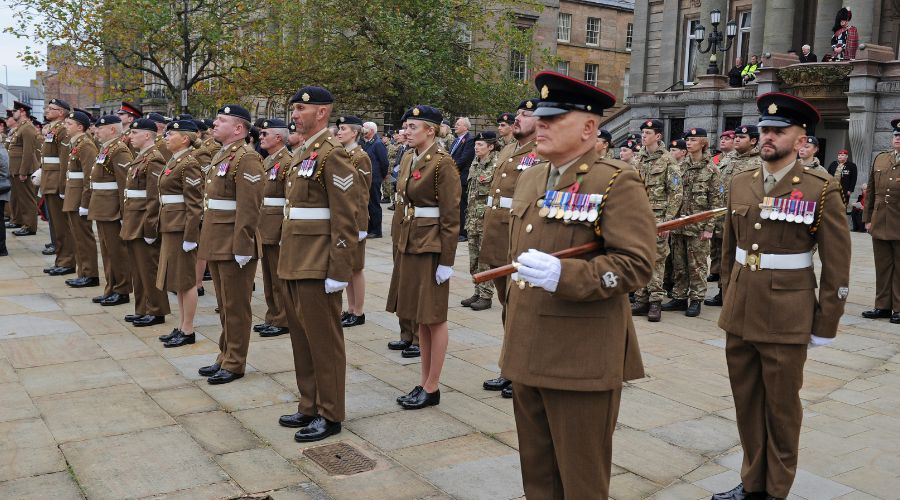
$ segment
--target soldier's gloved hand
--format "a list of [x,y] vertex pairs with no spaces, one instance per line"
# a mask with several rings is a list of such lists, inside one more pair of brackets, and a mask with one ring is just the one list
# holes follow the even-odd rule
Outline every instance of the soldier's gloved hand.
[[453,270],[451,266],[438,265],[436,271],[435,275],[436,283],[440,285],[449,280],[453,273]]
[[519,266],[517,270],[520,278],[536,286],[543,288],[551,293],[556,291],[559,282],[561,271],[561,264],[560,259],[549,254],[532,249],[527,252],[520,254],[518,258]]
[[348,282],[343,282],[330,279],[326,277],[324,284],[325,292],[328,294],[339,292],[348,286]]
[[156,240],[156,238],[146,238],[145,236],[144,240],[148,245],[152,245]]
[[251,260],[252,256],[248,256],[236,255],[234,257],[235,260],[238,264],[240,268],[242,268]]
[[195,242],[192,242],[184,241],[182,245],[182,248],[184,252],[189,252],[195,249],[199,245]]
[[809,344],[809,348],[812,348],[820,346],[825,346],[831,344],[834,340],[834,338],[826,338],[818,337],[812,334]]
[[358,239],[359,241],[363,241],[367,236],[367,231],[359,231],[358,234]]
[[88,214],[88,209],[80,206],[78,210],[79,216],[87,216]]
[[65,199],[65,195],[63,193],[59,193],[58,195],[60,199]]

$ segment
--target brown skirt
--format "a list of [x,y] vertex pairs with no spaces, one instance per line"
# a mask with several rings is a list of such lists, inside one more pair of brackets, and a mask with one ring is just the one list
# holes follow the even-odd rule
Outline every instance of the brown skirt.
[[447,315],[449,299],[449,280],[440,285],[435,282],[435,275],[440,255],[436,253],[412,254],[396,252],[394,266],[389,291],[386,310],[397,314],[399,318],[427,325],[438,324],[447,321]]
[[352,271],[355,273],[363,270],[365,265],[365,258],[366,240],[364,239],[358,242],[353,259]]
[[196,286],[196,275],[197,249],[185,253],[182,248],[183,238],[183,232],[167,232],[161,234],[162,239],[159,263],[156,279],[156,287],[167,292],[184,292]]

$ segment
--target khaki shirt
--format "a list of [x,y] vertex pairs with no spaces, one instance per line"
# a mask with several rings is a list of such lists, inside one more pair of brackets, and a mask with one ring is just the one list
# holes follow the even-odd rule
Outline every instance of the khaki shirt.
[[[125,207],[122,219],[121,239],[127,241],[142,238],[150,238],[154,239],[158,237],[159,213],[160,209],[158,193],[158,179],[166,163],[156,146],[152,145],[143,151],[138,153],[137,157],[128,165],[126,175]],[[128,197],[128,191],[145,191],[144,196]]]
[[879,154],[873,163],[867,186],[867,195],[865,205],[864,222],[871,222],[871,228],[869,232],[873,238],[883,240],[900,240],[900,161],[893,151],[886,151]]

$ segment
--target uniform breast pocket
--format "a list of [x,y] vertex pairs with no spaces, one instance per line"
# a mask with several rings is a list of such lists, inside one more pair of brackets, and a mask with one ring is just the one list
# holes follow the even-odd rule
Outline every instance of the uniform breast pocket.
[[732,231],[735,235],[736,242],[741,240],[747,235],[743,234],[748,230],[748,215],[750,207],[749,205],[738,205],[732,204],[731,221]]
[[691,199],[689,203],[694,206],[701,207],[707,206],[708,202],[708,194],[707,183],[701,180],[697,180],[692,187],[690,195]]
[[309,198],[309,180],[294,177],[293,179],[289,179],[286,184],[285,187],[286,198],[293,204],[294,203],[306,202]]

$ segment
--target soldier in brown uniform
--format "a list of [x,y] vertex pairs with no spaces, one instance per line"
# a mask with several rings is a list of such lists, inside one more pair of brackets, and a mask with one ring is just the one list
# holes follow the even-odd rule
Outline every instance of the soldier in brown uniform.
[[264,294],[267,306],[264,323],[254,325],[253,330],[259,333],[261,337],[271,337],[289,333],[287,318],[287,290],[286,283],[278,277],[277,271],[280,252],[281,228],[286,203],[285,192],[285,184],[292,157],[286,147],[288,139],[288,126],[284,120],[272,118],[263,121],[260,127],[260,145],[268,154],[263,163],[266,178],[258,231],[262,246],[262,271],[264,287]]
[[116,115],[121,121],[122,130],[119,137],[128,148],[133,157],[136,153],[135,148],[131,145],[129,136],[130,126],[136,119],[143,117],[143,114],[141,108],[133,104],[126,101],[122,101],[120,109],[116,111]]
[[10,180],[12,185],[10,206],[13,225],[6,226],[19,228],[11,233],[16,236],[26,236],[35,234],[37,225],[37,205],[36,190],[31,180],[32,173],[39,168],[41,146],[40,133],[33,124],[30,117],[31,106],[20,102],[14,101],[13,117],[18,124],[10,138],[8,147],[10,170]]
[[152,112],[145,116],[152,121],[156,127],[156,138],[154,144],[158,152],[162,155],[164,162],[168,162],[172,155],[166,146],[164,136],[166,126],[171,119],[158,113]]
[[56,255],[54,265],[43,271],[53,276],[75,273],[76,265],[74,243],[65,214],[62,209],[65,195],[65,168],[68,162],[70,148],[64,120],[72,107],[65,101],[55,98],[50,100],[45,110],[45,115],[49,122],[44,137],[42,149],[42,174],[41,187],[55,239]]
[[97,260],[97,246],[92,227],[92,222],[87,219],[90,190],[86,183],[90,183],[90,175],[98,153],[96,146],[86,132],[91,125],[89,115],[76,109],[64,121],[69,139],[70,151],[66,168],[66,184],[63,211],[67,215],[68,227],[75,245],[75,257],[78,277],[66,280],[67,285],[75,288],[99,286],[99,274]]
[[287,312],[298,388],[301,396],[296,413],[279,417],[281,426],[300,428],[294,436],[297,442],[318,441],[341,431],[341,423],[345,418],[345,388],[346,356],[340,318],[342,291],[349,284],[357,237],[356,177],[348,153],[326,128],[335,98],[322,87],[304,86],[292,98],[292,120],[306,140],[293,158],[286,185],[286,203],[277,276],[287,281],[288,293]]
[[[542,99],[537,108],[537,153],[550,162],[524,172],[517,183],[512,205],[509,254],[517,264],[517,278],[509,290],[507,319],[500,365],[503,375],[514,382],[514,407],[525,496],[537,499],[608,498],[613,440],[623,381],[643,377],[643,368],[634,327],[628,311],[628,291],[640,287],[650,279],[656,241],[654,219],[643,184],[637,172],[622,161],[601,159],[595,152],[596,130],[603,110],[612,106],[616,98],[603,90],[556,73],[542,72],[535,77]],[[549,253],[590,242],[600,242],[602,248],[581,256],[560,260]]]
[[[192,121],[173,121],[168,124],[165,135],[166,148],[173,153],[162,171],[158,176],[157,189],[159,200],[159,231],[161,238],[160,254],[156,278],[156,287],[161,290],[176,293],[179,307],[179,324],[171,333],[159,337],[166,347],[176,347],[194,343],[195,339],[193,324],[198,298],[195,275],[201,215],[203,211],[203,177],[200,165],[190,153],[192,144],[197,140],[197,127]],[[210,376],[218,370],[214,370],[201,375]]]
[[[509,264],[509,224],[512,205],[512,196],[519,178],[523,172],[539,163],[535,150],[536,118],[532,115],[540,99],[529,99],[521,102],[517,110],[513,126],[513,134],[516,141],[506,146],[499,154],[494,173],[483,224],[482,244],[479,256],[480,263],[493,268]],[[506,323],[506,300],[508,277],[502,277],[494,280],[494,284],[498,300],[502,307],[501,320]],[[511,396],[510,381],[501,376],[483,382],[483,389],[494,391],[505,391],[504,396]]]
[[120,236],[127,169],[133,158],[129,148],[122,140],[121,120],[116,115],[107,115],[97,120],[97,136],[101,143],[101,147],[90,175],[90,188],[87,192],[88,204],[88,219],[96,222],[106,282],[104,293],[92,299],[96,303],[106,306],[110,306],[128,303],[132,286],[130,268],[127,249]]
[[404,396],[400,396],[397,401],[404,409],[419,409],[440,403],[439,382],[448,343],[447,315],[449,296],[449,280],[452,274],[460,227],[460,200],[462,193],[457,167],[450,154],[439,148],[435,137],[443,116],[435,107],[419,105],[412,108],[406,127],[410,147],[415,152],[405,156],[401,164],[397,188],[398,200],[403,199],[405,215],[398,226],[396,259],[392,274],[386,309],[404,319],[417,321],[420,341],[421,357],[420,384]]
[[[714,495],[713,500],[764,499],[787,499],[796,471],[803,409],[799,395],[808,348],[830,343],[835,336],[849,290],[850,242],[839,185],[830,175],[800,165],[795,154],[819,120],[819,113],[807,102],[788,94],[770,93],[758,97],[762,168],[735,173],[730,184],[724,234],[721,283],[724,291],[724,303],[718,324],[726,333],[726,357],[735,405],[737,425],[744,453],[740,485],[730,491]],[[817,301],[812,252],[816,245],[823,264]]]
[[208,377],[209,384],[225,384],[243,377],[251,332],[252,311],[250,306],[253,282],[259,254],[256,236],[265,185],[265,174],[260,156],[244,141],[250,130],[251,115],[246,109],[238,105],[226,105],[219,109],[212,134],[223,146],[213,158],[206,176],[203,224],[200,235],[198,258],[207,261],[213,279],[220,311],[222,330],[219,342],[220,353],[214,364],[200,369],[200,374]]
[[503,112],[498,115],[496,123],[497,123],[497,150],[499,151],[515,141],[514,134],[514,125],[516,113]]
[[892,149],[879,154],[873,163],[867,186],[867,199],[864,209],[864,220],[866,229],[872,237],[873,248],[876,271],[876,294],[875,307],[871,310],[861,313],[863,317],[872,319],[889,317],[891,323],[900,324],[900,204],[897,200],[900,194],[900,118],[890,122],[893,130]]
[[357,209],[358,239],[353,262],[353,273],[347,289],[348,312],[341,314],[342,327],[350,327],[365,324],[364,304],[365,284],[364,272],[366,240],[369,221],[369,213],[368,208],[372,178],[372,169],[371,160],[369,156],[358,143],[362,128],[362,120],[354,116],[344,116],[337,119],[338,129],[336,137],[351,156],[351,165],[355,173],[357,194],[356,199],[359,204]]

